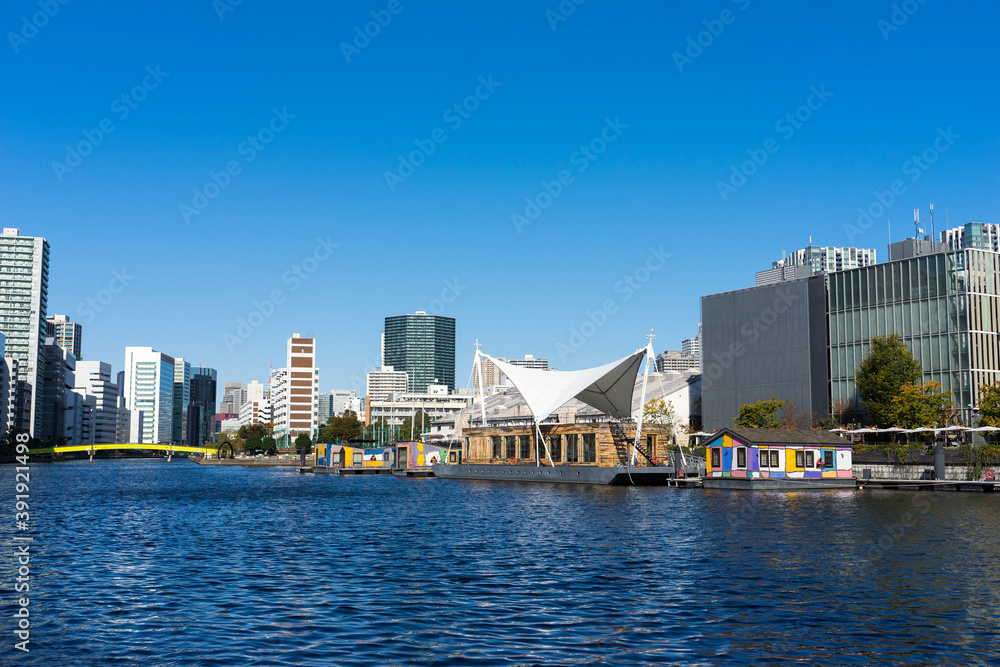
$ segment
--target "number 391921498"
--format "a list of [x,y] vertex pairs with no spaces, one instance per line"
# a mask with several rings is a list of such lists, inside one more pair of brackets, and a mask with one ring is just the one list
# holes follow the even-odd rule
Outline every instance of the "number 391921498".
[[28,501],[29,497],[29,486],[30,474],[28,451],[28,443],[31,437],[26,433],[19,433],[15,439],[16,461],[21,465],[16,467],[15,486],[16,495],[15,500],[16,519],[19,529],[27,531],[27,522],[30,518]]

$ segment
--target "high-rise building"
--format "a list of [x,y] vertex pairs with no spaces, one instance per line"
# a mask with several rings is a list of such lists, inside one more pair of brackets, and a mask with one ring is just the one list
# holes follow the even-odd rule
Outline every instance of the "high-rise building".
[[657,372],[661,373],[673,371],[699,371],[700,357],[696,355],[674,350],[669,350],[662,353],[658,354],[655,360],[655,367]]
[[455,318],[427,314],[417,310],[416,314],[386,317],[384,333],[384,365],[407,373],[410,393],[424,393],[431,384],[446,384],[451,392],[455,389]]
[[47,337],[43,346],[43,361],[38,379],[36,398],[37,406],[34,436],[40,439],[49,446],[57,446],[79,444],[82,410],[78,396],[73,391],[75,384],[75,359],[72,354],[57,344],[54,338]]
[[224,387],[224,392],[222,401],[219,407],[219,413],[226,414],[238,414],[241,406],[246,399],[246,385],[241,383],[227,382]]
[[81,324],[70,321],[69,316],[56,314],[46,319],[47,332],[47,336],[55,338],[56,343],[74,355],[77,361],[81,361],[82,328]]
[[0,333],[0,440],[5,439],[9,430],[14,428],[18,405],[18,399],[17,360],[11,357],[7,357],[5,353],[5,336]]
[[249,426],[259,422],[265,424],[272,422],[272,408],[270,398],[271,390],[261,382],[253,381],[246,385],[246,399],[241,406],[239,414],[240,426]]
[[332,412],[332,416],[343,416],[346,411],[351,408],[352,400],[356,398],[356,391],[352,389],[350,390],[334,390],[331,392],[333,397]]
[[129,442],[139,444],[171,443],[173,435],[173,404],[175,371],[173,358],[148,347],[127,347],[125,351],[125,392],[126,406],[130,414],[130,427]]
[[190,402],[188,412],[188,443],[192,446],[199,446],[214,439],[215,431],[216,399],[217,391],[217,370],[200,366],[192,369],[190,385]]
[[369,400],[387,400],[391,394],[396,393],[402,394],[408,391],[408,379],[406,371],[396,371],[392,366],[387,366],[380,369],[373,370],[367,373],[366,379],[367,383],[366,390],[366,395]]
[[17,428],[35,433],[38,408],[37,386],[43,363],[46,330],[47,300],[49,269],[49,244],[44,238],[21,236],[19,228],[4,228],[0,237],[0,283],[3,287],[3,298],[0,302],[0,332],[6,336],[6,355],[17,360],[18,379],[23,402],[15,418]]
[[1000,251],[1000,224],[990,223],[971,222],[963,226],[940,232],[940,242],[944,243],[949,251],[973,249]]
[[173,407],[172,412],[172,442],[176,444],[187,445],[188,429],[188,410],[190,402],[191,363],[181,358],[174,358]]
[[531,355],[524,355],[523,359],[518,359],[510,360],[509,363],[514,366],[519,366],[527,368],[546,370],[549,370],[548,360],[535,358]]
[[111,364],[99,361],[76,361],[74,390],[85,398],[93,398],[94,402],[89,431],[89,441],[82,444],[112,444],[117,442],[118,407],[118,391],[116,383],[112,382]]
[[271,400],[275,433],[288,439],[283,445],[291,445],[297,435],[304,433],[315,439],[319,427],[317,398],[319,381],[319,369],[315,367],[316,351],[316,341],[312,338],[303,338],[297,333],[287,340],[286,367],[272,372],[271,383]]
[[812,269],[814,275],[834,272],[872,265],[876,263],[876,250],[872,248],[846,247],[824,247],[810,244],[806,248],[792,252],[790,255],[772,263],[772,268],[778,268],[784,266],[806,266]]
[[317,395],[317,412],[318,420],[321,425],[326,423],[328,420],[334,413],[334,396],[332,392],[322,392]]
[[682,347],[681,351],[687,354],[691,354],[700,357],[702,350],[702,324],[699,322],[697,336],[692,338],[686,339],[682,341]]
[[[479,382],[481,373],[483,388],[502,384],[504,375],[492,360],[482,355],[480,359],[478,372],[474,367],[473,372],[473,389],[476,394],[480,392]],[[501,356],[498,360],[504,362],[509,361]]]

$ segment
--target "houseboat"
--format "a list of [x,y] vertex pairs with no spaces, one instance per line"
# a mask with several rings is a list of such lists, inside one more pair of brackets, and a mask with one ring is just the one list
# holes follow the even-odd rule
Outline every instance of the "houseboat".
[[[672,425],[643,423],[642,415],[649,388],[649,365],[653,357],[651,344],[626,357],[600,367],[579,371],[557,371],[518,366],[477,352],[473,368],[481,380],[483,359],[490,360],[514,387],[487,400],[479,380],[479,402],[470,409],[469,424],[462,427],[457,461],[432,465],[436,477],[464,479],[622,485],[664,485],[683,473],[673,462]],[[686,375],[676,388],[691,389]],[[693,465],[683,472],[697,476],[697,465]],[[645,358],[646,373],[638,375]],[[656,384],[662,389],[662,378],[656,376]],[[696,401],[685,392],[685,400]]]
[[835,434],[823,431],[784,429],[724,428],[705,441],[706,469],[703,485],[705,489],[809,489],[854,488],[856,484],[853,474],[851,442]]

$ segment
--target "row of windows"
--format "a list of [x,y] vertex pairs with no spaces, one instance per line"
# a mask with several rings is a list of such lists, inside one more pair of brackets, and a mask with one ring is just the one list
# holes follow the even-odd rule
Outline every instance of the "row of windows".
[[[904,345],[920,363],[924,373],[964,370],[970,367],[968,344],[968,337],[963,334],[951,334],[947,335],[927,336],[919,338],[902,340]],[[852,378],[869,351],[869,344],[865,343],[830,348],[830,379]]]
[[949,297],[843,312],[831,313],[829,320],[831,345],[835,345],[860,341],[897,332],[901,337],[963,331],[968,329],[964,299],[957,297]]
[[894,262],[831,275],[829,279],[829,308],[831,312],[907,301],[961,293],[965,288],[964,265],[964,253],[933,255],[900,262]]
[[[558,463],[576,463],[581,462],[581,454],[583,463],[595,463],[597,459],[596,454],[596,434],[568,434],[564,435],[550,435],[548,441],[550,454],[553,462]],[[510,459],[534,460],[531,450],[531,436],[491,436],[492,454],[493,459],[505,458]],[[537,455],[539,460],[548,461],[548,456],[539,443]]]

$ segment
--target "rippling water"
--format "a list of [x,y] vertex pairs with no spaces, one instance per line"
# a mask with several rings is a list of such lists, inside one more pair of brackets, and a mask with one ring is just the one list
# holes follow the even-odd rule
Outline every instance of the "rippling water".
[[[184,461],[134,460],[32,465],[31,496],[35,538],[31,589],[32,652],[16,656],[7,612],[0,664],[63,665],[367,665],[691,664],[710,665],[787,664],[1000,665],[1000,496],[879,491],[745,492],[603,487],[300,475],[294,470],[201,467]],[[14,569],[8,519],[0,561],[7,583]],[[5,583],[3,606],[10,613],[15,595]]]

